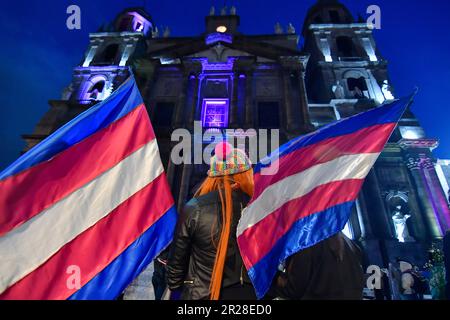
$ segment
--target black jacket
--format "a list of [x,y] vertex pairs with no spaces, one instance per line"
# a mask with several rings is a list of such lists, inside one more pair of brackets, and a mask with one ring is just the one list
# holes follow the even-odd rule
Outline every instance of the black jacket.
[[287,299],[326,300],[362,300],[364,283],[363,276],[363,270],[361,264],[362,257],[360,249],[349,239],[345,237],[342,233],[338,234],[302,251],[295,254],[288,259],[286,265],[286,273],[279,273],[273,282],[270,294]]
[[[219,193],[215,191],[193,199],[188,202],[181,213],[174,241],[172,245],[167,268],[167,280],[170,290],[182,289],[181,299],[208,299],[210,293],[209,289],[216,253],[216,246],[220,236],[222,211]],[[226,260],[224,270],[222,288],[229,287],[239,283],[250,283],[248,276],[237,246],[236,235],[237,224],[240,218],[242,209],[247,205],[249,198],[246,194],[240,191],[233,191],[233,216]]]

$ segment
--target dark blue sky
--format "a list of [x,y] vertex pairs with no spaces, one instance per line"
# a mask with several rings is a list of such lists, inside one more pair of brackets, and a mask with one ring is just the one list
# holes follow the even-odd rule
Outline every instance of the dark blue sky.
[[[89,32],[95,32],[102,23],[112,21],[118,12],[129,6],[142,6],[143,0],[126,1],[96,0],[60,0],[56,1],[17,0],[0,2],[0,29],[2,34],[0,56],[0,135],[1,141],[0,170],[16,159],[24,145],[19,135],[32,132],[35,125],[48,108],[47,99],[59,99],[62,91],[71,81],[72,68],[80,62],[87,47]],[[421,89],[412,108],[430,137],[440,138],[441,144],[434,154],[441,158],[450,158],[450,107],[447,103],[450,99],[450,38],[448,26],[448,15],[450,11],[450,1],[442,0],[416,1],[406,0],[342,0],[355,15],[359,13],[365,16],[367,5],[378,4],[382,11],[382,29],[375,32],[375,38],[384,58],[388,60],[391,79],[397,95],[408,95],[416,85]],[[307,10],[316,0],[236,0],[227,2],[236,5],[241,19],[241,32],[249,34],[273,34],[273,26],[278,21],[285,26],[291,21],[299,32]],[[209,12],[212,0],[178,1],[163,0],[157,1],[147,0],[147,9],[158,26],[170,26],[172,36],[197,35],[203,32],[205,15]],[[66,9],[71,4],[80,5],[82,16],[81,30],[68,30],[65,23],[67,18]],[[215,4],[222,5],[224,0],[218,0]]]

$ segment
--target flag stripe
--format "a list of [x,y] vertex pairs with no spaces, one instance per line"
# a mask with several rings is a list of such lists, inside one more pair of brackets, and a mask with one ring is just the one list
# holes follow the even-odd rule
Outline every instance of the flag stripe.
[[[274,157],[277,155],[281,156],[300,148],[317,143],[323,140],[355,132],[364,128],[379,124],[396,123],[403,113],[406,106],[412,97],[408,97],[396,101],[386,105],[381,106],[342,120],[330,124],[323,127],[316,131],[304,136],[294,139],[280,147]],[[255,173],[258,173],[262,167],[266,167],[270,165],[270,163],[264,159],[255,167]]]
[[0,218],[0,236],[6,233],[84,185],[119,162],[154,138],[153,131],[144,105],[141,105],[122,118],[62,152],[51,159],[23,171],[0,182],[0,207],[2,211]]
[[0,256],[3,260],[0,266],[0,293],[38,267],[54,254],[65,244],[69,242],[81,233],[107,215],[121,203],[152,181],[162,173],[163,169],[159,156],[156,140],[154,139],[109,170],[51,207],[43,211],[7,234],[0,238]]
[[253,226],[279,208],[286,202],[305,195],[310,192],[318,186],[335,181],[350,179],[364,179],[380,153],[364,153],[366,154],[346,155],[325,163],[316,165],[296,174],[290,176],[267,187],[263,192],[260,197],[248,206],[239,223],[237,233],[238,236],[242,234],[244,230]]
[[125,251],[88,283],[70,297],[69,300],[87,300],[114,299],[121,294],[128,284],[143,271],[146,266],[152,261],[157,254],[167,247],[172,239],[177,217],[176,209],[173,206],[169,211],[162,216],[159,220],[140,237],[129,246]]
[[[333,123],[307,135],[293,139],[261,161],[255,168],[255,185],[256,192],[250,204],[244,211],[238,226],[238,240],[240,251],[246,266],[250,266],[249,275],[256,289],[257,295],[261,299],[270,286],[279,263],[298,251],[309,247],[331,236],[344,228],[363,180],[381,152],[373,143],[387,142],[396,124],[414,96],[410,96]],[[354,133],[371,127],[379,127],[372,132],[381,136]],[[275,160],[281,164],[275,168],[267,168],[269,172],[261,172],[261,169],[272,165]],[[274,173],[275,177],[262,177],[263,173]],[[349,185],[332,189],[340,183]],[[347,151],[353,151],[358,154],[347,155]],[[255,245],[246,247],[247,242]],[[326,143],[332,139],[335,143]],[[258,252],[253,252],[256,245]],[[342,142],[341,146],[335,145]]]
[[390,124],[376,125],[362,129],[354,133],[327,139],[316,144],[297,149],[285,155],[272,164],[284,169],[275,174],[269,175],[264,175],[260,172],[255,175],[255,190],[252,199],[257,199],[267,185],[275,183],[284,178],[318,164],[327,162],[344,155],[363,153],[378,153],[382,151],[390,133],[395,127],[395,123],[388,123]]
[[69,122],[64,125],[44,140],[23,155],[0,173],[0,180],[4,179],[20,172],[41,162],[49,159],[58,153],[81,141],[92,134],[124,116],[143,103],[142,98],[132,76],[115,91],[105,100],[93,106]]
[[[248,271],[253,283],[258,297],[264,297],[277,270],[278,265],[291,255],[303,249],[310,247],[342,230],[349,218],[354,201],[350,201],[311,215],[293,225],[289,232],[284,235],[276,244],[269,253]],[[304,232],[301,230],[309,230],[315,232]]]
[[[66,299],[77,290],[66,287],[69,276],[66,272],[69,266],[77,266],[80,271],[80,282],[82,286],[88,282],[118,256],[147,229],[173,206],[173,202],[165,174],[161,174],[149,184],[122,203],[108,215],[62,247],[58,252],[32,272],[10,287],[1,295],[0,299]],[[105,240],[106,233],[111,235]],[[81,248],[89,248],[86,250],[78,250]],[[47,287],[48,282],[51,282],[51,286]]]
[[[248,270],[265,256],[275,246],[276,242],[286,234],[292,228],[294,224],[299,224],[301,220],[308,216],[346,202],[355,200],[363,183],[363,179],[335,181],[319,186],[307,194],[303,196],[284,203],[281,207],[252,227],[245,230],[238,239],[240,249],[248,253],[243,260]],[[339,192],[346,189],[345,193]],[[266,236],[270,233],[270,237]]]

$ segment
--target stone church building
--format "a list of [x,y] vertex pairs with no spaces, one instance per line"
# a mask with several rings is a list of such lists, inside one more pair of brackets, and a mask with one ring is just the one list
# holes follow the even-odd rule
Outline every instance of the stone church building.
[[[375,107],[396,97],[389,78],[387,61],[378,50],[371,28],[365,21],[356,21],[347,8],[337,0],[320,0],[308,10],[302,29],[298,33],[291,24],[287,28],[276,23],[273,34],[247,35],[240,32],[240,18],[235,7],[218,9],[213,7],[205,18],[204,33],[193,37],[171,37],[169,29],[158,30],[151,16],[142,8],[129,8],[118,14],[114,22],[90,34],[90,43],[80,64],[74,68],[72,82],[64,91],[60,100],[49,100],[50,108],[37,125],[34,132],[23,136],[29,149],[65,123],[109,95],[133,72],[152,121],[172,191],[179,208],[191,197],[194,189],[205,176],[208,165],[185,164],[176,165],[170,161],[170,151],[176,143],[171,141],[171,134],[175,128],[187,128],[193,135],[194,121],[202,121],[203,131],[212,129],[223,131],[227,128],[279,129],[280,143],[314,130],[326,124]],[[438,140],[426,136],[415,115],[408,111],[401,120],[384,151],[367,178],[345,232],[365,249],[366,265],[374,264],[385,267],[399,256],[421,266],[429,259],[427,251],[433,241],[438,241],[450,227],[450,215],[446,190],[441,186],[442,169],[438,172],[432,150],[438,146]],[[401,236],[395,226],[396,222],[404,225],[405,231]],[[303,37],[303,46],[298,45]],[[448,162],[444,171],[448,173]]]

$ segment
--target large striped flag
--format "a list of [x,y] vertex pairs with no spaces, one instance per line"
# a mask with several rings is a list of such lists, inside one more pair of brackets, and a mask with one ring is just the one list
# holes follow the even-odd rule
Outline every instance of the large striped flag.
[[[278,166],[278,171],[271,175],[263,175],[264,165],[258,164],[255,169],[255,192],[239,223],[237,232],[239,248],[250,277],[256,290],[258,297],[262,297],[266,293],[279,266],[285,259],[298,251],[309,247],[335,234],[344,228],[365,178],[383,149],[410,100],[410,98],[396,101],[346,119],[331,124],[315,132],[295,139],[280,147],[278,151],[269,157],[272,166]],[[262,163],[268,163],[266,158]]]
[[161,162],[156,139],[142,99],[132,76],[107,99],[89,109],[62,127],[21,157],[0,174],[0,299],[115,299],[124,289],[172,239],[177,215],[174,208],[174,204]]

